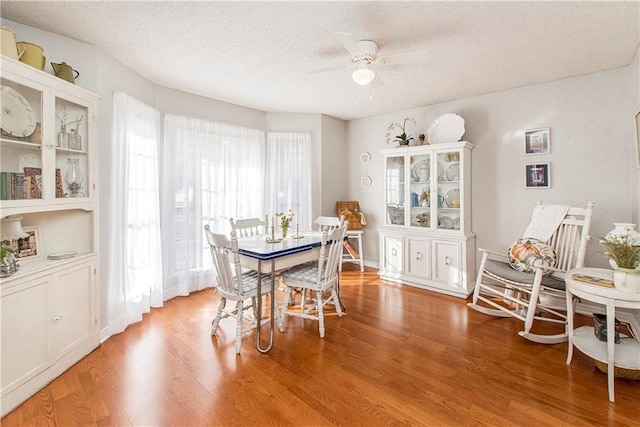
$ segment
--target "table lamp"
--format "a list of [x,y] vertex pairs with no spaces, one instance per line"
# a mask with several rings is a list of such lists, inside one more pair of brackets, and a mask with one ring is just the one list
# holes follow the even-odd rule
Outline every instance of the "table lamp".
[[[12,215],[4,218],[0,221],[0,239],[3,244],[0,250],[0,277],[7,277],[15,273],[18,269],[17,260],[13,252],[12,243],[21,238],[28,237],[28,234],[24,230],[21,223],[22,217],[21,215]],[[8,247],[3,243],[8,242]]]

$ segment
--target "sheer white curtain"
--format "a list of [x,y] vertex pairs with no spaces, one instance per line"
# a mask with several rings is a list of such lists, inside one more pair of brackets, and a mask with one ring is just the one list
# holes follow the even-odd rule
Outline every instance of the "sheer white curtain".
[[263,217],[264,148],[265,140],[264,131],[246,128],[175,115],[166,115],[164,123],[163,180],[163,255],[165,271],[165,291],[169,296],[186,295],[190,292],[214,285],[211,269],[212,264],[203,229],[205,224],[209,224],[215,232],[229,233],[230,229],[229,218]]
[[311,229],[312,224],[311,163],[311,133],[269,132],[267,138],[267,177],[265,189],[266,207],[269,215],[279,212],[286,212],[290,207],[295,215],[292,226],[295,227],[296,221],[301,231]]
[[108,275],[102,286],[109,286],[108,317],[109,335],[121,332],[130,324],[141,320],[143,313],[149,312],[150,307],[161,307],[163,302],[162,264],[160,234],[159,185],[158,156],[160,132],[160,116],[157,110],[123,93],[115,93],[113,99],[113,125],[111,191],[109,197],[109,234],[101,236],[109,243],[109,262],[106,267]]

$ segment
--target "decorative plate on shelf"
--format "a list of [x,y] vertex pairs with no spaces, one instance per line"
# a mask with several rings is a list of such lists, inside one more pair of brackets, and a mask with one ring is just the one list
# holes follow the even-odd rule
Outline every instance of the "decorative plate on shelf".
[[453,229],[458,230],[460,229],[460,217],[456,217],[453,222]]
[[433,121],[427,131],[427,136],[429,143],[434,144],[456,142],[465,134],[464,119],[456,114],[444,114]]
[[36,123],[32,115],[32,109],[29,103],[19,92],[8,86],[0,86],[1,103],[2,113],[0,124],[3,133],[10,136],[20,138],[24,138],[33,134],[36,128]]
[[63,252],[59,252],[48,255],[48,259],[57,260],[66,259],[74,257],[78,253],[75,251],[65,251]]
[[411,170],[413,178],[416,180],[414,181],[420,182],[420,174],[421,170],[426,170],[427,179],[426,181],[430,180],[429,179],[430,173],[430,164],[429,160],[420,160],[413,165]]
[[460,193],[459,189],[451,189],[445,196],[445,201],[448,207],[455,208],[459,208],[460,206]]
[[445,175],[448,181],[459,181],[460,177],[460,164],[458,163],[452,163],[447,169]]
[[451,229],[453,225],[453,221],[450,217],[446,216],[440,216],[438,220],[438,227],[444,229]]

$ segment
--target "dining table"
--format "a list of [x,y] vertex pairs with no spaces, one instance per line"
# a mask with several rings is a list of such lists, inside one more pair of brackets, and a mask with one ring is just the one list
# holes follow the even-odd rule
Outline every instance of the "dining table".
[[284,239],[268,235],[259,235],[239,238],[238,243],[242,266],[259,272],[257,288],[261,288],[262,274],[271,274],[270,304],[269,341],[267,347],[262,347],[261,333],[262,329],[262,297],[257,297],[257,332],[256,347],[262,353],[268,353],[273,345],[274,331],[275,307],[277,303],[275,297],[275,286],[276,272],[318,259],[320,248],[322,244],[322,232],[308,232],[303,235],[290,236]]

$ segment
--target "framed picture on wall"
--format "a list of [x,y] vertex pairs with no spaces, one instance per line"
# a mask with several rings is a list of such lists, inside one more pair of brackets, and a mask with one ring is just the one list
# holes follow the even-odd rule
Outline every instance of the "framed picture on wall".
[[542,164],[529,164],[525,165],[525,188],[550,188],[550,163],[544,163]]
[[525,155],[531,155],[550,154],[550,132],[549,128],[541,128],[537,129],[525,130]]

